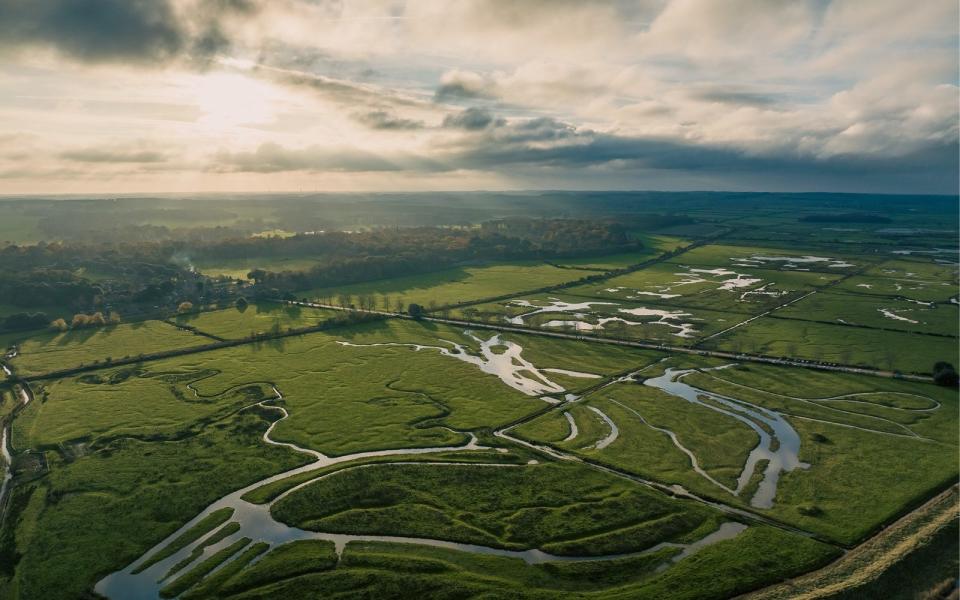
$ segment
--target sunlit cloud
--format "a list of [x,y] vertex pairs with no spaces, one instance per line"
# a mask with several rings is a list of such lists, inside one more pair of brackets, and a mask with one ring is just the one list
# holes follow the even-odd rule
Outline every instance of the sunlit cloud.
[[68,189],[83,191],[196,189],[390,189],[584,187],[702,189],[704,185],[732,189],[954,192],[957,186],[958,104],[958,10],[955,2],[804,0],[794,2],[681,0],[620,1],[510,0],[359,0],[341,3],[300,0],[89,0],[82,15],[66,0],[0,0],[0,193]]

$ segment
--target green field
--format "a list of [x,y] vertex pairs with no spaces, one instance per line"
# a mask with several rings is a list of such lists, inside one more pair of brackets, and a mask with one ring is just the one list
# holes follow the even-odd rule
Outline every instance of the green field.
[[300,328],[315,326],[337,315],[336,311],[267,302],[258,302],[249,304],[245,309],[229,308],[213,311],[180,315],[174,319],[177,324],[190,326],[203,333],[226,339],[240,339],[254,335]]
[[[297,292],[298,297],[327,299],[336,302],[341,295],[351,296],[354,303],[359,296],[375,295],[378,307],[392,309],[397,302],[404,304],[417,303],[426,306],[444,306],[506,295],[555,285],[595,274],[591,271],[560,268],[540,263],[508,263],[477,267],[467,267],[452,269],[426,274],[365,283]],[[388,296],[387,303],[383,303],[384,295]]]
[[958,288],[957,269],[955,265],[944,265],[922,260],[892,260],[875,265],[860,276],[855,276],[844,282],[838,287],[842,290],[864,295],[903,298],[927,302],[946,302],[949,298],[957,296]]
[[936,361],[958,362],[957,339],[949,337],[937,337],[913,333],[848,327],[841,324],[828,324],[775,317],[763,317],[735,330],[706,342],[705,347],[737,352],[757,353],[771,356],[792,357],[851,365],[872,366],[883,369],[922,373],[930,373]]
[[[729,268],[683,262],[677,263],[668,262],[609,279],[599,284],[589,284],[568,289],[571,294],[613,301],[648,301],[670,306],[687,307],[755,314],[792,300],[836,281],[840,276],[836,274],[795,271],[781,271],[738,266]],[[681,258],[688,258],[686,253]]]
[[[283,448],[267,447],[258,442],[267,422],[256,414],[246,413],[221,422],[192,438],[174,442],[145,442],[130,438],[116,441],[103,450],[68,462],[59,460],[54,453],[48,453],[49,473],[37,482],[18,487],[11,500],[10,522],[16,529],[17,562],[3,565],[21,598],[81,598],[101,576],[137,558],[219,496],[273,472],[302,462],[303,458]],[[77,551],[82,548],[110,548],[109,552]],[[5,536],[4,545],[15,541]],[[5,555],[12,549],[3,547]]]
[[815,294],[776,312],[777,317],[859,325],[876,328],[922,332],[958,336],[958,306],[949,304],[929,304],[895,298],[883,298],[875,296],[830,291]]
[[[323,309],[268,301],[98,329],[3,334],[0,344],[18,342],[12,377],[0,386],[0,425],[9,426],[13,485],[0,511],[0,600],[129,596],[134,585],[151,597],[201,599],[316,598],[726,599],[792,579],[826,564],[958,480],[958,390],[889,376],[888,370],[929,374],[936,360],[957,363],[956,268],[919,255],[891,255],[901,247],[927,248],[921,237],[882,232],[883,223],[837,232],[826,223],[797,221],[806,213],[741,204],[732,209],[704,200],[694,220],[670,233],[630,230],[647,244],[640,252],[572,259],[466,265],[433,273],[292,293],[348,309]],[[313,259],[239,260],[199,264],[202,271],[243,279],[250,268],[307,270]],[[896,570],[859,591],[902,598],[934,575],[915,561],[916,578]],[[860,366],[881,372],[862,374],[757,363],[750,354]],[[419,319],[350,313],[349,305],[368,309],[370,296],[379,310],[419,303],[433,313]],[[112,361],[160,352],[165,356],[117,366]],[[13,390],[29,384],[34,400],[23,406]],[[722,243],[683,247],[723,230]],[[84,365],[66,378],[30,378]],[[650,266],[619,275],[603,274],[650,260]],[[442,316],[472,322],[456,326],[430,320]],[[952,552],[956,546],[938,537],[932,547]],[[256,287],[250,298],[276,298]]]
[[303,528],[338,533],[375,533],[414,537],[425,537],[511,549],[537,548],[559,555],[601,555],[627,553],[642,550],[663,541],[689,542],[702,536],[702,532],[717,529],[716,516],[705,508],[687,507],[607,474],[569,465],[548,464],[504,466],[461,465],[400,465],[374,466],[341,471],[323,478],[276,503],[271,510],[278,520]]
[[[853,543],[897,514],[919,490],[935,490],[957,476],[956,464],[958,403],[956,393],[939,387],[892,380],[878,382],[870,377],[773,367],[744,366],[688,375],[684,381],[698,388],[783,414],[800,436],[800,460],[811,466],[782,474],[770,515],[845,544]],[[748,453],[757,445],[757,435],[744,422],[636,383],[623,383],[599,389],[583,401],[554,410],[513,430],[524,439],[546,443],[561,450],[666,484],[680,484],[692,491],[730,504],[746,504],[751,486],[736,496],[720,487],[734,488]],[[691,471],[691,460],[666,433],[670,431],[697,459],[706,476]],[[658,376],[657,369],[648,369],[643,375]],[[862,491],[855,498],[850,495],[851,488]],[[616,425],[616,436],[604,417]],[[574,435],[570,419],[578,426]]]
[[656,235],[645,235],[641,237],[645,247],[638,252],[571,259],[558,259],[555,263],[565,266],[601,270],[611,270],[628,267],[650,259],[663,253],[675,250],[689,244],[690,240],[672,236]]
[[254,383],[198,395],[188,384],[216,375],[216,371],[174,367],[174,363],[152,363],[158,370],[128,367],[34,385],[34,390],[41,401],[31,403],[22,411],[13,428],[13,443],[15,448],[21,449],[73,444],[83,453],[85,446],[102,438],[134,437],[160,439],[182,437],[199,421],[206,422],[273,396],[268,385]]
[[109,359],[118,359],[210,343],[211,339],[180,330],[166,323],[155,321],[147,321],[96,328],[75,330],[61,333],[48,332],[32,335],[18,344],[19,354],[11,363],[20,376],[29,376],[78,367],[84,365],[109,363]]
[[703,337],[718,332],[744,320],[746,317],[740,314],[696,308],[690,309],[643,301],[600,300],[564,294],[519,295],[511,299],[453,310],[452,316],[480,322],[521,326],[553,331],[631,340],[652,341],[679,345],[690,344]]
[[873,260],[848,255],[842,251],[823,252],[823,249],[795,248],[788,246],[771,247],[710,244],[692,250],[670,261],[676,264],[685,264],[708,265],[732,268],[757,268],[799,272],[807,271],[834,274],[845,274],[872,263]]

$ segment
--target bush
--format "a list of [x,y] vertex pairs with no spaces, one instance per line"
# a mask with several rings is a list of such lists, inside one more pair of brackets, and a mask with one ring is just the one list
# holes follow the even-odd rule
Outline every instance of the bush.
[[957,388],[960,383],[960,377],[952,364],[941,361],[935,364],[933,370],[933,378],[935,383],[940,386]]

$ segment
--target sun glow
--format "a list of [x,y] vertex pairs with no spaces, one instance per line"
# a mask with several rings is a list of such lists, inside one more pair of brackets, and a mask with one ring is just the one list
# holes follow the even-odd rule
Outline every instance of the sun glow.
[[190,86],[198,106],[205,113],[198,123],[212,129],[226,129],[239,126],[269,123],[274,120],[279,94],[269,85],[241,74],[229,73],[215,73],[192,77]]

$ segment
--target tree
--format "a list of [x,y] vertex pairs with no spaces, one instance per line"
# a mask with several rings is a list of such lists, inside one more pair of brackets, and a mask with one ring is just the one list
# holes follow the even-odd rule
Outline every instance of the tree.
[[245,311],[249,307],[249,303],[245,297],[241,296],[235,302],[235,307],[241,312]]
[[394,312],[398,313],[398,314],[402,313],[404,308],[404,304],[402,298],[398,298],[395,300],[394,307]]
[[119,313],[115,311],[111,311],[109,314],[108,319],[109,324],[114,325],[121,323],[121,317]]
[[407,310],[408,314],[414,318],[418,318],[422,317],[424,311],[422,306],[415,303],[410,303]]
[[938,385],[946,387],[957,387],[960,382],[960,377],[952,364],[942,361],[935,363],[933,370],[933,374],[934,382]]
[[178,305],[177,312],[181,314],[187,313],[193,310],[193,304],[188,301],[183,301]]
[[57,331],[63,332],[68,330],[69,326],[63,318],[59,318],[52,321],[49,326],[52,330]]

